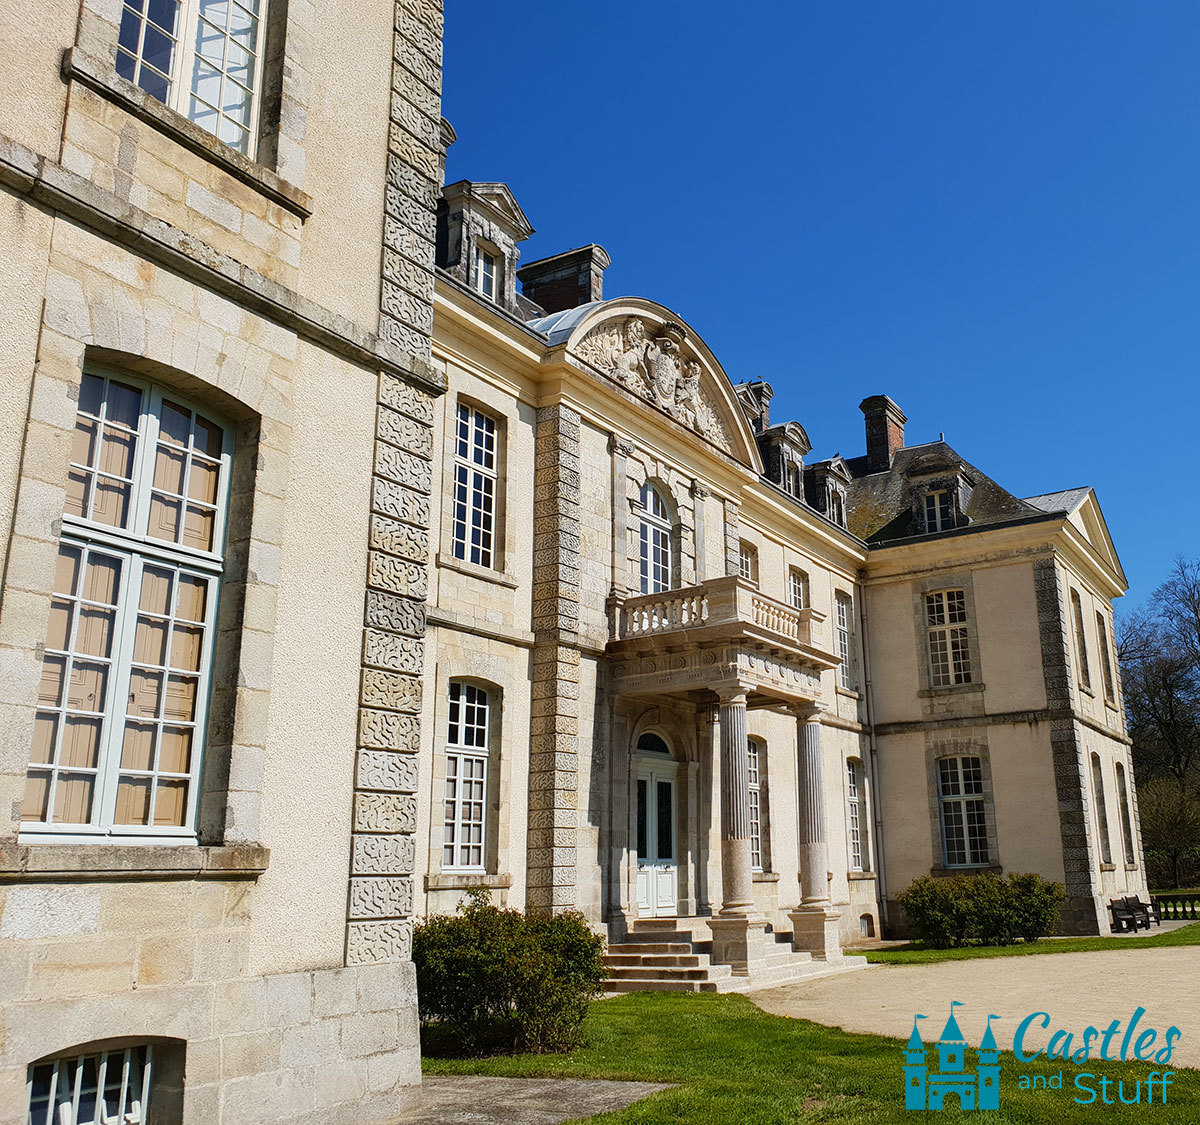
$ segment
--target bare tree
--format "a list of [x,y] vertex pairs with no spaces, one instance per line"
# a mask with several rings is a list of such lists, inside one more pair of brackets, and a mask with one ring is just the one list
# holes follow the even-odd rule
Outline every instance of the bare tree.
[[1195,794],[1170,779],[1160,778],[1139,787],[1140,799],[1140,816],[1143,841],[1148,852],[1156,853],[1165,858],[1170,871],[1170,886],[1178,888],[1180,884],[1183,861],[1191,859],[1200,845],[1200,801]]

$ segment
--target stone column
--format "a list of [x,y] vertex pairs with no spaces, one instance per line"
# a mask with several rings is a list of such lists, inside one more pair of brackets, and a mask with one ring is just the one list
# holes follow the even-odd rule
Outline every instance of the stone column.
[[798,950],[807,950],[816,959],[833,960],[841,957],[839,929],[840,912],[832,907],[829,897],[829,862],[824,813],[822,748],[820,713],[821,708],[797,714],[798,854],[802,901],[797,910],[789,913],[793,926],[793,947]]
[[746,696],[744,689],[722,696],[719,709],[721,782],[722,878],[722,900],[721,917],[747,917],[753,912],[753,889],[750,828],[748,749],[746,718]]

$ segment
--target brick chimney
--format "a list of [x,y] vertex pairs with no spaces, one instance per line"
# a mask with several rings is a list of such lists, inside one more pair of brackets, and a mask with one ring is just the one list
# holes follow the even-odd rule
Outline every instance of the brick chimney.
[[868,472],[880,472],[890,468],[896,452],[904,446],[904,430],[906,416],[896,403],[885,395],[874,395],[863,400],[859,405],[865,417],[865,424]]
[[602,299],[603,272],[610,264],[609,255],[601,245],[590,244],[583,247],[558,254],[523,266],[517,273],[524,295],[550,314]]

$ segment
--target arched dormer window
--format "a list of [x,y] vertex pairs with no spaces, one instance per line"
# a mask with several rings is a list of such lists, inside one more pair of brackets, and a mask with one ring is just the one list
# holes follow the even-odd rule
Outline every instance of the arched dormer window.
[[640,593],[645,594],[659,593],[673,588],[674,582],[672,563],[672,527],[669,508],[661,492],[648,481],[640,491],[639,557]]

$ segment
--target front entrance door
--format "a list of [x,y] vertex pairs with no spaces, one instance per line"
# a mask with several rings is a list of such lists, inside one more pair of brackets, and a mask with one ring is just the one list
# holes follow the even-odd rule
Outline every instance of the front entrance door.
[[677,913],[678,885],[676,803],[676,777],[673,763],[640,763],[636,774],[636,843],[638,860],[637,879],[637,896],[639,917],[673,916]]

